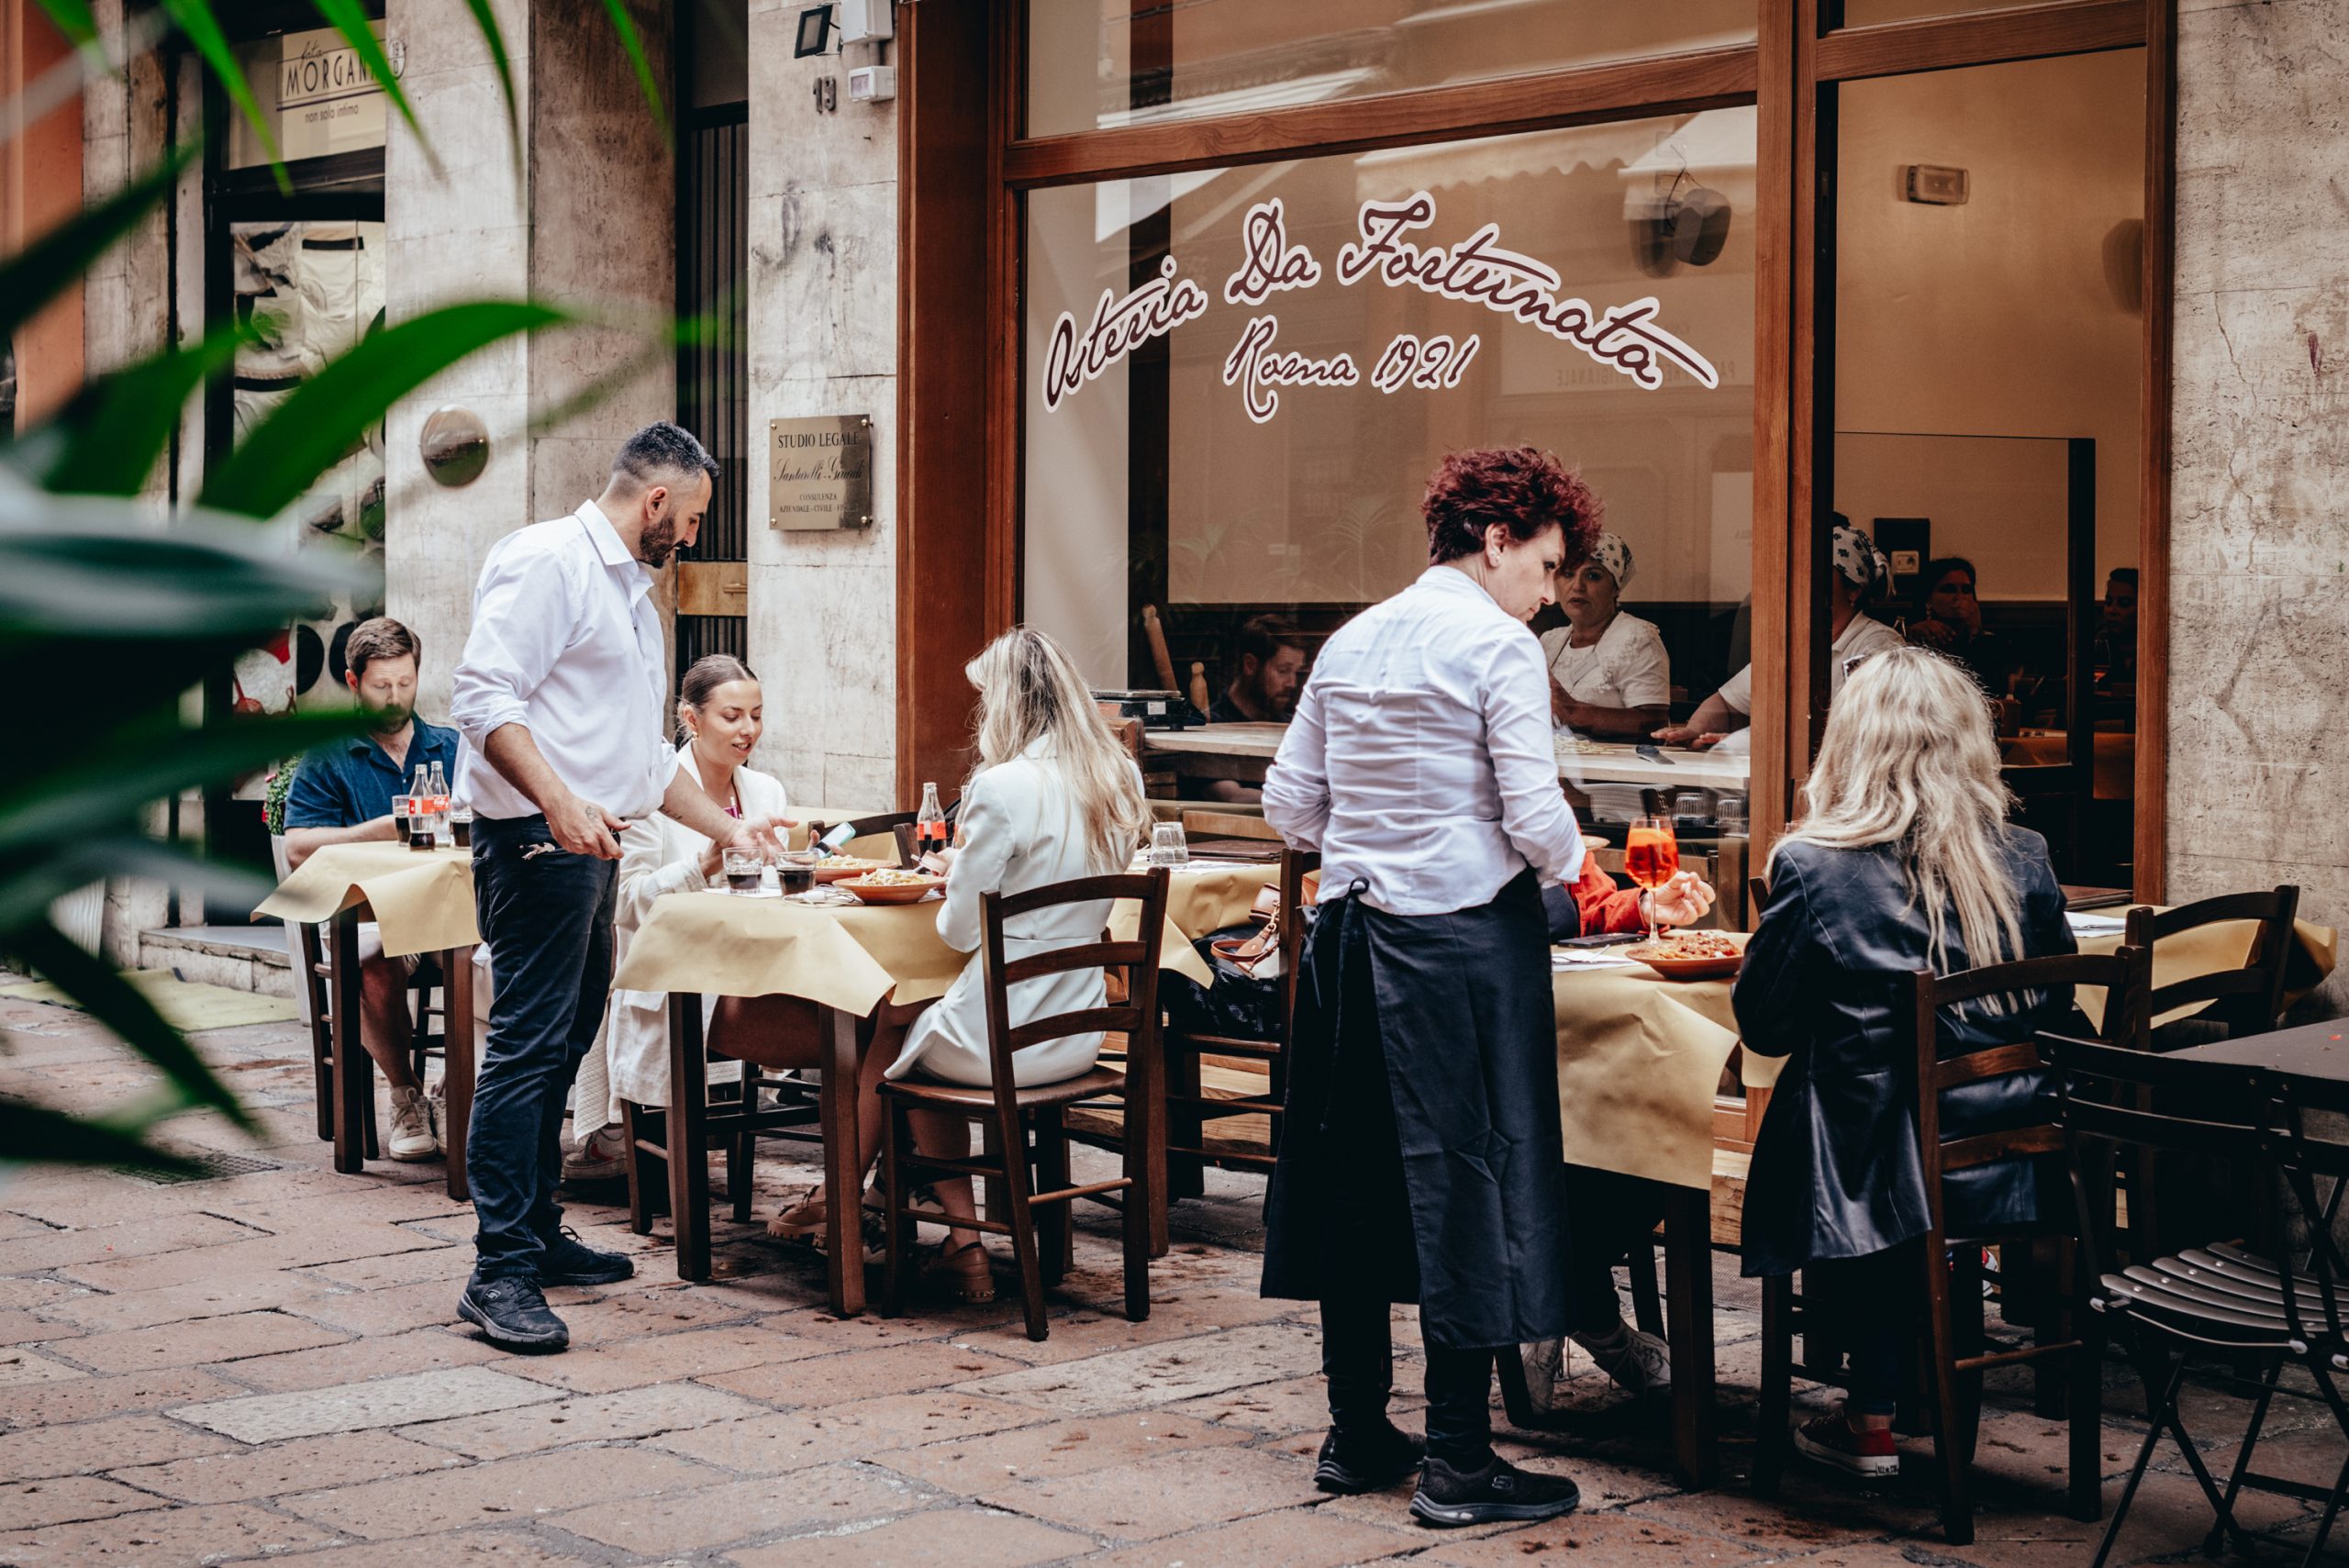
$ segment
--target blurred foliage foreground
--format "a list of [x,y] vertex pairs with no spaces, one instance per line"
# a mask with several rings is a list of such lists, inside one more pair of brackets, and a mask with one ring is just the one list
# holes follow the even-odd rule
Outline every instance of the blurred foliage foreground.
[[[356,727],[352,713],[288,715],[195,728],[184,718],[186,693],[341,594],[376,596],[357,557],[314,545],[296,553],[273,523],[363,440],[397,400],[483,346],[567,320],[562,313],[529,302],[457,303],[378,330],[305,382],[211,469],[195,500],[164,514],[140,498],[192,397],[229,370],[239,339],[233,328],[125,366],[88,384],[56,417],[0,447],[0,687],[50,720],[0,753],[0,954],[50,981],[161,1071],[153,1091],[89,1115],[39,1103],[0,1080],[0,1173],[12,1163],[51,1162],[173,1168],[186,1163],[155,1142],[158,1123],[186,1109],[209,1107],[250,1132],[252,1118],[179,1034],[113,967],[62,936],[50,918],[52,900],[101,878],[146,875],[201,885],[230,874],[145,830],[152,803],[239,775]],[[194,153],[183,147],[138,182],[0,261],[0,339],[9,339],[172,194]],[[260,118],[206,0],[161,0],[161,14],[217,74],[238,108]],[[319,15],[352,40],[412,127],[411,114],[356,0],[315,0]],[[113,68],[84,0],[42,0],[45,11],[82,48],[75,65],[90,80]],[[621,0],[606,0],[657,117],[663,114]],[[514,109],[506,52],[484,0],[466,0],[507,84],[509,129]]]

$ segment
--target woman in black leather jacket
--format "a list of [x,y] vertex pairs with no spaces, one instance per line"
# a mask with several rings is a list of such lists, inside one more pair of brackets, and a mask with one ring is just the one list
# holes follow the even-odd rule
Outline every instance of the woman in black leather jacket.
[[[1914,1109],[1914,1072],[1893,1012],[1895,974],[1924,969],[1945,974],[1987,963],[2076,951],[2043,839],[2004,820],[2009,804],[1986,698],[1961,667],[1920,647],[1876,653],[1854,673],[1833,706],[1817,762],[1804,789],[1806,815],[1773,853],[1768,900],[1732,995],[1746,1051],[1788,1058],[1764,1119],[1751,1163],[1743,1217],[1743,1272],[1750,1276],[1805,1272],[1808,1296],[1845,1303],[1854,1387],[1844,1411],[1798,1428],[1798,1450],[1856,1474],[1885,1474],[1898,1469],[1889,1424],[1910,1354],[1902,1307],[1916,1292],[1914,1262],[1900,1247],[1929,1229]],[[1957,1173],[1944,1181],[1945,1215],[1951,1229],[2027,1223],[2060,1198],[2052,1173],[2019,1158]],[[1974,1003],[1943,1022],[1945,1041],[1981,1044],[2024,1041],[2068,1017],[2069,987]],[[2047,1118],[2033,1076],[2019,1075],[1952,1089],[1941,1097],[1944,1137],[2029,1125]]]

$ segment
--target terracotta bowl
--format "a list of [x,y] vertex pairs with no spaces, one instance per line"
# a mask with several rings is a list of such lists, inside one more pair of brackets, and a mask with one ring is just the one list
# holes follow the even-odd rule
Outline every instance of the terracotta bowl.
[[1643,943],[1623,949],[1624,956],[1648,966],[1665,978],[1675,981],[1693,981],[1729,977],[1736,974],[1742,964],[1743,952],[1719,957],[1673,957],[1669,947],[1652,947]]
[[944,878],[925,877],[919,883],[866,885],[860,880],[842,880],[839,884],[867,905],[905,905],[919,901],[934,889],[943,886]]

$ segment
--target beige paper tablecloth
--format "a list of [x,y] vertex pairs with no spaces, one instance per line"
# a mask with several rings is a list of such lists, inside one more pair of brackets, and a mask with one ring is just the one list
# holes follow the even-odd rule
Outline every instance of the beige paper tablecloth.
[[355,905],[367,904],[378,926],[386,957],[436,951],[479,942],[469,850],[415,851],[394,840],[330,844],[313,852],[254,912],[290,921],[321,922]]
[[[941,996],[969,960],[937,935],[938,901],[891,906],[807,906],[779,898],[747,898],[713,891],[668,895],[657,900],[632,940],[614,984],[619,989],[742,995],[791,995],[863,1017],[885,998],[907,1006]],[[1160,965],[1206,984],[1209,976],[1196,954],[1170,925]]]
[[[1176,868],[1170,870],[1167,915],[1170,943],[1179,935],[1187,951],[1191,943],[1218,930],[1245,922],[1260,890],[1278,882],[1278,862],[1232,863],[1200,865],[1197,869]],[[1133,940],[1139,919],[1139,905],[1122,900],[1114,908],[1109,926],[1110,935],[1117,940]],[[1207,984],[1208,977],[1176,962],[1166,962],[1161,967],[1174,968]]]
[[1737,1040],[1727,979],[1674,983],[1643,967],[1563,969],[1553,974],[1561,1124],[1565,1162],[1684,1186],[1709,1189],[1712,1181],[1714,1102],[1722,1070]]

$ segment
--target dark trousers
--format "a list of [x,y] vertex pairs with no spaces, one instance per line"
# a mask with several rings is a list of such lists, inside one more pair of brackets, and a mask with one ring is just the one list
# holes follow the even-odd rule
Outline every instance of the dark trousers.
[[1865,1415],[1892,1415],[1909,1390],[1916,1340],[1911,1314],[1919,1296],[1917,1246],[1909,1243],[1854,1258],[1816,1261],[1804,1267],[1803,1296],[1819,1304],[1820,1315],[1849,1358],[1848,1409]]
[[[1384,1054],[1374,1029],[1339,1030],[1329,1121],[1350,1129],[1357,1181],[1345,1212],[1331,1217],[1343,1251],[1412,1244],[1400,1149]],[[1392,1384],[1390,1307],[1385,1290],[1366,1278],[1361,1290],[1348,1290],[1335,1281],[1321,1300],[1323,1364],[1333,1425],[1343,1431],[1375,1426],[1384,1419]],[[1458,1470],[1475,1471],[1490,1458],[1489,1397],[1494,1355],[1493,1349],[1442,1349],[1431,1344],[1425,1347],[1428,1453]]]
[[1651,1235],[1664,1212],[1665,1190],[1662,1184],[1609,1171],[1569,1165],[1565,1173],[1569,1237],[1567,1279],[1573,1329],[1577,1332],[1606,1335],[1621,1320],[1621,1307],[1615,1285],[1615,1265],[1630,1252],[1632,1267],[1653,1269]]
[[467,1149],[467,1173],[478,1220],[475,1279],[536,1276],[546,1242],[558,1234],[563,1212],[556,1201],[565,1104],[579,1063],[591,1047],[602,1019],[613,966],[613,923],[617,862],[570,853],[555,846],[542,816],[474,822],[473,858],[478,923],[489,952],[494,990],[486,1051],[479,1063]]

